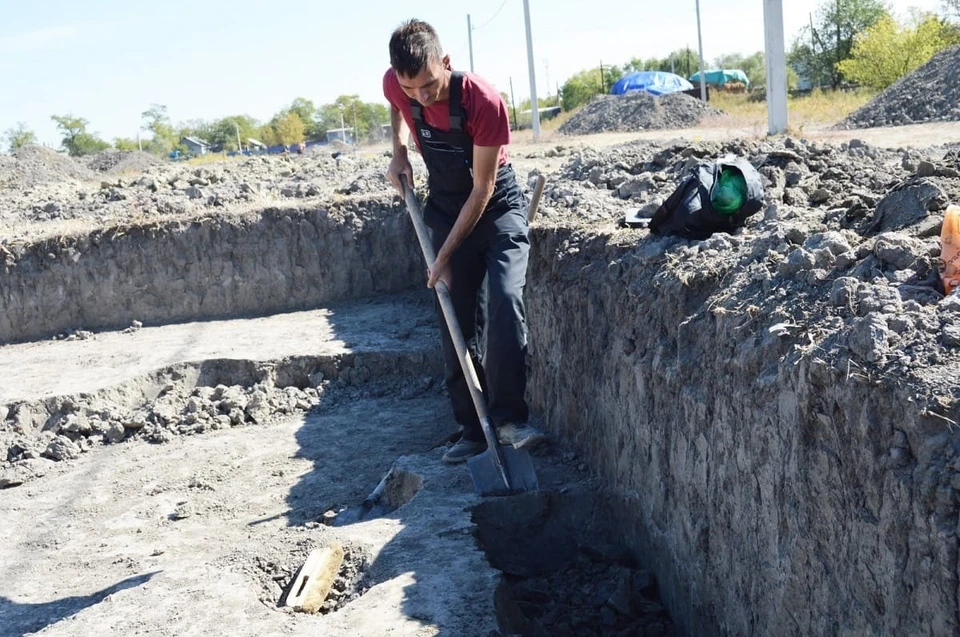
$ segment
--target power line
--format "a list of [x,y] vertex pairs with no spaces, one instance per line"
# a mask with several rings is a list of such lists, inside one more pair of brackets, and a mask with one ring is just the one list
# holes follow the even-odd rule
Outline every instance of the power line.
[[474,31],[481,29],[489,25],[499,14],[505,6],[510,0],[504,0],[492,17],[485,22],[479,26],[473,27]]

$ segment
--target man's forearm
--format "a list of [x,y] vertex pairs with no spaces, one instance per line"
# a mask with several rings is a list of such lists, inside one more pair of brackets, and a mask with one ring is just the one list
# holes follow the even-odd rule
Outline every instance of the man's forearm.
[[409,135],[409,129],[401,113],[396,108],[391,108],[391,118],[392,138],[393,150],[395,155],[401,152],[406,153]]
[[494,191],[494,184],[482,186],[475,185],[460,212],[455,223],[437,256],[438,261],[447,262],[452,255],[462,242],[472,231],[480,219]]

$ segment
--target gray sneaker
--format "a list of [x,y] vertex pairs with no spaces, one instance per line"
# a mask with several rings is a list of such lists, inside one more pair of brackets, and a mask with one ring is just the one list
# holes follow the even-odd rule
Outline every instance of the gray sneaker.
[[515,449],[531,449],[538,446],[547,441],[548,437],[544,432],[528,424],[516,423],[511,423],[507,422],[497,430],[498,441],[503,445],[511,445]]
[[478,442],[470,441],[464,438],[460,438],[460,440],[449,449],[442,457],[442,461],[449,464],[455,464],[464,462],[470,458],[479,454],[486,450],[486,443],[483,441]]

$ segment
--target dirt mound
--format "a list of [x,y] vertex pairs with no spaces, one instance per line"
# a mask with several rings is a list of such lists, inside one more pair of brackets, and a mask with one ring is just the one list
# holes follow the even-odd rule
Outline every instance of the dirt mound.
[[12,186],[29,187],[72,180],[84,181],[94,179],[94,175],[85,167],[80,165],[67,155],[59,153],[49,148],[35,145],[28,145],[18,150],[13,156],[15,161],[12,165],[8,164],[4,174],[0,174],[0,183],[7,183]]
[[960,61],[960,45],[943,51],[935,56],[927,63],[895,83],[867,104],[846,118],[838,127],[846,129],[904,125],[940,121],[960,121],[960,77],[955,73]]
[[137,151],[122,151],[109,149],[88,157],[84,162],[87,168],[93,171],[115,174],[127,172],[143,172],[164,164],[162,160],[148,153]]
[[619,131],[628,132],[656,129],[679,129],[697,125],[704,117],[722,114],[721,112],[686,94],[677,93],[656,97],[643,92],[636,92],[620,96],[612,95],[599,95],[593,98],[587,106],[560,127],[559,132],[572,135]]

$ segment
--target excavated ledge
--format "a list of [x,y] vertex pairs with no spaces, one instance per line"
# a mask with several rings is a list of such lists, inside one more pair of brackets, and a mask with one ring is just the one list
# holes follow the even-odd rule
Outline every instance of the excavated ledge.
[[335,300],[409,290],[423,273],[422,261],[413,232],[401,206],[380,199],[302,207],[272,208],[244,214],[214,214],[190,220],[127,225],[95,230],[87,235],[58,237],[0,250],[0,298],[0,343],[46,338],[71,329],[123,329],[135,321],[150,325],[210,318],[263,315],[316,307]]

